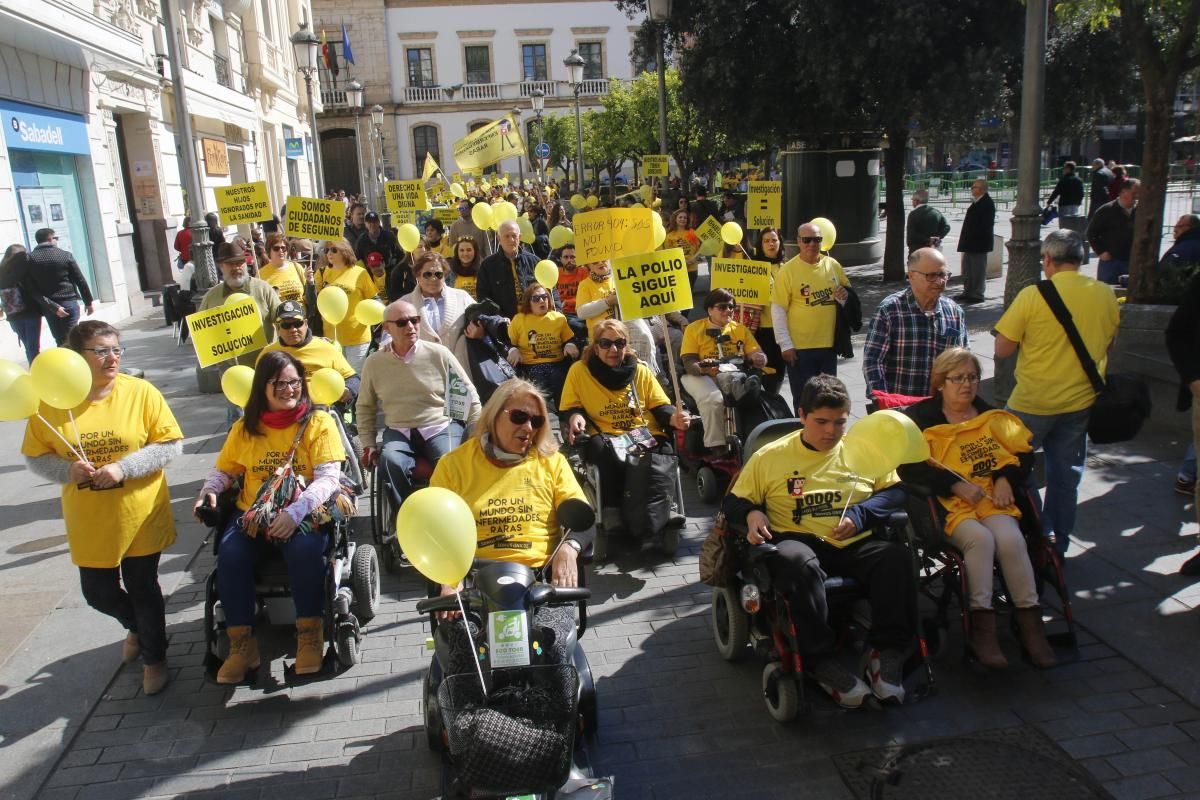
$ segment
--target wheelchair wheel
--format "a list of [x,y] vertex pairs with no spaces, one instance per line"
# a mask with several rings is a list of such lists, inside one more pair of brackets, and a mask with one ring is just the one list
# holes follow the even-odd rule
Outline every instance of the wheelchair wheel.
[[354,596],[354,613],[361,623],[369,623],[377,614],[380,598],[380,583],[379,560],[374,547],[364,543],[356,548],[351,568],[351,584]]
[[762,686],[764,699],[769,713],[777,722],[786,723],[795,719],[799,711],[799,689],[796,676],[784,673],[780,662],[771,662],[765,666],[762,675]]
[[727,587],[715,587],[712,592],[711,607],[714,640],[719,653],[724,660],[732,662],[741,659],[746,653],[749,637],[749,619],[735,596],[733,590]]
[[381,464],[377,463],[373,473],[370,487],[371,509],[371,526],[373,543],[382,557],[385,570],[390,574],[394,574],[399,566],[399,558],[398,545],[393,541],[387,541],[395,514]]
[[714,470],[707,466],[701,466],[696,473],[697,490],[700,497],[701,501],[707,504],[713,504],[718,500],[719,494],[718,478]]
[[336,654],[339,662],[346,667],[351,667],[361,662],[360,639],[360,633],[356,622],[351,621],[338,624],[336,630]]
[[[608,535],[598,523],[595,527],[595,535],[592,547],[592,557],[595,562],[602,562],[607,559],[608,541]],[[580,481],[581,486],[588,504],[594,509],[599,509],[596,489],[587,481]]]
[[436,753],[443,753],[446,747],[443,737],[443,723],[437,700],[437,694],[438,688],[435,684],[433,665],[427,670],[423,680],[422,703],[426,739],[429,749]]

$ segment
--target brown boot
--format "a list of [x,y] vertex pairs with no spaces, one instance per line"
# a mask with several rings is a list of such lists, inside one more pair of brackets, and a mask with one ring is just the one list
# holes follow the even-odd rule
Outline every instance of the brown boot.
[[1040,607],[1036,606],[1028,608],[1016,608],[1016,617],[1018,624],[1021,643],[1034,666],[1041,669],[1045,669],[1056,666],[1057,662],[1056,656],[1045,636]]
[[996,619],[995,612],[991,609],[973,609],[970,613],[971,628],[969,644],[970,649],[977,662],[986,667],[993,669],[1002,669],[1008,666],[1007,659],[998,644],[996,633]]
[[122,660],[124,664],[131,664],[137,660],[141,654],[141,650],[139,638],[137,634],[129,631],[122,645]]
[[148,665],[144,667],[143,682],[143,690],[145,695],[150,696],[161,692],[169,682],[170,676],[167,664],[165,661],[155,665]]
[[261,664],[257,639],[252,634],[251,626],[231,626],[227,628],[230,647],[229,655],[218,672],[217,679],[218,684],[239,684],[245,681],[247,672],[252,669],[257,669]]
[[324,644],[323,635],[323,625],[324,621],[322,617],[297,618],[296,626],[297,632],[297,639],[296,658],[294,666],[295,673],[299,675],[315,674],[322,669]]

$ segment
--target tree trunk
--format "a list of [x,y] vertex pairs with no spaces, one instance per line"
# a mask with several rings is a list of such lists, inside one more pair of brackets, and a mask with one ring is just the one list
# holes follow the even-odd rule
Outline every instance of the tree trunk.
[[1142,164],[1141,184],[1134,222],[1134,239],[1130,256],[1130,272],[1129,283],[1133,301],[1147,301],[1154,296],[1155,269],[1159,253],[1168,180],[1170,147],[1173,133],[1173,101],[1177,86],[1177,78],[1169,73],[1145,79],[1145,136]]
[[905,147],[908,132],[906,124],[894,124],[887,127],[889,146],[884,152],[886,195],[886,216],[887,220],[883,276],[884,281],[898,281],[904,279],[906,258],[905,245],[905,218],[904,201]]

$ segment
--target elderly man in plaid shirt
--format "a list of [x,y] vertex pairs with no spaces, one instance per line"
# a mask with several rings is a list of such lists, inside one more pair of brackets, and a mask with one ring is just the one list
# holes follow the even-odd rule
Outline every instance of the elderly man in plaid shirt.
[[909,287],[884,298],[870,324],[863,355],[863,367],[869,398],[875,398],[875,392],[921,397],[929,396],[932,363],[939,354],[950,347],[968,347],[968,334],[963,310],[957,303],[943,296],[949,276],[944,256],[931,246],[914,250],[907,262]]

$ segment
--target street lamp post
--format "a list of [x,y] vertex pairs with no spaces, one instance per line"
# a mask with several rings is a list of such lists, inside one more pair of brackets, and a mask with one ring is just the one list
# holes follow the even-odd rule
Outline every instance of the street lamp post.
[[574,107],[576,124],[577,142],[576,182],[575,193],[582,193],[583,181],[583,145],[580,103],[580,95],[582,88],[582,79],[585,62],[574,48],[563,62],[567,72],[568,82],[574,93]]
[[379,144],[378,162],[374,148],[372,146],[372,162],[373,166],[372,187],[372,207],[378,214],[380,205],[380,188],[383,165],[383,147],[382,128],[384,120],[384,108],[376,103],[371,110],[371,122],[376,138]]
[[360,182],[360,194],[364,187],[363,162],[361,150],[361,137],[359,121],[364,102],[364,87],[358,80],[352,80],[347,85],[346,91],[348,104],[353,110],[355,125],[355,142],[357,174]]
[[[518,107],[513,107],[511,111],[514,118],[514,122],[518,128],[518,134],[523,142],[525,142],[525,133],[521,128],[521,122],[522,110]],[[519,183],[523,188],[524,182],[524,164],[527,154],[528,144],[526,142],[519,159]]]
[[[543,90],[539,89],[535,89],[531,94],[531,104],[536,116],[536,120],[538,127],[538,149],[540,152],[544,139],[544,128],[542,118],[542,114],[544,107],[544,100],[545,94]],[[537,159],[538,166],[537,171],[539,181],[545,186],[545,175],[542,166],[542,159],[539,153]]]
[[294,48],[297,66],[304,76],[313,151],[312,167],[314,192],[317,197],[323,197],[325,193],[322,159],[315,112],[313,81],[317,70],[318,52],[320,41],[309,27],[307,22],[301,22],[298,30],[292,35],[291,40]]
[[[665,32],[665,26],[670,16],[672,0],[647,0],[648,12],[653,22],[657,24],[656,39],[656,65],[658,84],[659,126],[659,140],[660,154],[667,155],[667,101],[665,75],[665,50],[664,46]],[[667,178],[663,177],[663,189],[666,190]]]

